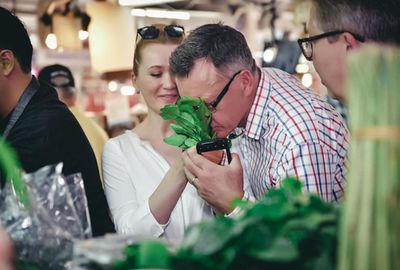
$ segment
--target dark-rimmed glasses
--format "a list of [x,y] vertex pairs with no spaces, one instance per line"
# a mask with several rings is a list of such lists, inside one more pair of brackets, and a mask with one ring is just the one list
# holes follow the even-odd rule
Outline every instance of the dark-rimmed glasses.
[[[137,40],[138,35],[143,39],[147,40],[152,39],[157,39],[161,33],[161,29],[156,27],[157,26],[147,26],[140,28],[137,30],[137,34],[136,39]],[[183,36],[184,34],[184,27],[179,25],[166,25],[163,30],[169,37],[174,38],[179,38]]]
[[235,73],[229,81],[218,95],[213,101],[209,103],[205,103],[208,108],[211,112],[215,112],[218,105],[229,89],[230,86],[233,81],[236,77],[242,70],[239,70],[239,71]]
[[347,32],[353,35],[357,41],[361,42],[365,42],[365,38],[357,34],[352,33],[348,31],[342,30],[336,30],[338,31],[334,31],[326,32],[318,35],[310,36],[312,37],[298,39],[298,43],[304,56],[308,61],[312,61],[313,57],[313,44],[312,42],[320,39],[332,36],[341,34]]

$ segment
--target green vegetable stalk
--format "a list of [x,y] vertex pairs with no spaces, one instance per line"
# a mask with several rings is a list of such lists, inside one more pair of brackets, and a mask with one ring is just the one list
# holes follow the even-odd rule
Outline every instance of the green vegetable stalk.
[[199,142],[205,140],[213,139],[216,137],[211,128],[211,112],[210,112],[202,99],[194,97],[189,97],[185,96],[180,98],[175,105],[167,105],[161,109],[161,116],[167,120],[175,120],[175,123],[171,123],[171,129],[177,133],[163,140],[168,144],[179,147],[183,149],[187,149],[195,145]]
[[24,206],[28,208],[30,207],[30,203],[26,186],[21,177],[20,170],[20,165],[18,161],[17,157],[15,153],[0,136],[0,167],[5,175],[6,179],[13,188],[19,200]]
[[350,158],[349,162],[350,166],[343,214],[341,222],[339,257],[339,270],[366,270],[371,269],[389,270],[400,269],[400,87],[400,51],[392,48],[381,48],[371,47],[363,51],[351,56],[348,66],[348,79],[350,127],[352,135]]

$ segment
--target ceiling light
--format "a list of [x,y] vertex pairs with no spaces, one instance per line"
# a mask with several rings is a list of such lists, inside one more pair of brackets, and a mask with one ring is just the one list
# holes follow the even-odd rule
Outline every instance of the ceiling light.
[[310,69],[308,64],[297,64],[295,69],[297,73],[301,74],[309,72]]
[[277,51],[276,47],[270,47],[266,49],[263,54],[263,58],[264,62],[269,63],[273,62],[274,58],[275,59]]
[[151,9],[147,9],[146,12],[146,16],[148,17],[157,18],[176,19],[184,20],[188,20],[190,19],[190,15],[188,12],[174,11]]
[[45,43],[48,48],[53,50],[57,48],[57,38],[55,34],[53,33],[49,33],[46,38]]
[[136,7],[143,6],[147,6],[164,4],[174,2],[179,2],[184,0],[119,0],[118,3],[122,6],[138,6]]
[[131,11],[131,15],[134,16],[141,17],[145,17],[146,15],[146,10],[144,9],[132,9]]
[[108,87],[111,92],[114,92],[118,90],[118,83],[114,81],[110,81],[108,84]]
[[83,41],[88,39],[89,35],[89,32],[84,30],[80,30],[79,33],[79,39]]
[[313,78],[311,74],[310,73],[306,73],[303,75],[301,80],[303,85],[308,88],[309,86],[310,88],[313,82]]
[[[212,11],[208,11],[190,10],[191,11],[186,10],[184,11],[189,12],[190,16],[193,17],[203,18],[212,19],[221,19],[224,14],[220,13],[222,12]],[[183,11],[185,10],[181,10],[179,11]]]
[[304,56],[302,53],[299,58],[299,63],[303,64],[308,63],[308,61]]
[[154,12],[158,10],[156,9],[151,9],[135,8],[131,10],[131,14],[132,16],[141,17],[150,17],[165,18],[178,19],[187,20],[194,17],[199,18],[216,19],[220,19],[223,15],[221,12],[207,11],[180,10],[178,11],[170,11],[162,10],[162,12]]
[[131,11],[131,15],[134,16],[142,17],[159,18],[171,19],[184,20],[189,20],[191,16],[189,12],[185,11],[172,11],[160,9],[132,9]]
[[135,94],[135,88],[132,86],[122,86],[120,90],[121,94],[125,96],[130,96]]

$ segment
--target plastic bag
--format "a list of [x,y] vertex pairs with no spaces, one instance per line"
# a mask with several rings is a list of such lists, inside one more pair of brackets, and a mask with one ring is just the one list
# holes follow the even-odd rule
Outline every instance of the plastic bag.
[[[83,238],[92,238],[92,231],[91,226],[90,215],[88,209],[88,204],[83,181],[82,177],[80,173],[67,176],[66,175],[65,179],[72,197],[72,200],[81,225],[82,231],[83,232]],[[80,240],[82,237],[79,237]]]
[[0,221],[14,242],[17,266],[17,270],[26,268],[33,269],[68,269],[72,256],[74,239],[83,239],[91,236],[90,222],[86,198],[82,178],[78,174],[66,178],[61,174],[62,164],[45,167],[31,174],[24,175],[23,179],[26,184],[30,203],[30,207],[22,206],[11,185],[6,185],[2,192],[0,200]]
[[138,239],[138,236],[128,235],[109,234],[102,237],[98,237],[86,240],[79,240],[75,242],[74,247],[72,266],[74,270],[87,270],[91,269],[106,270],[111,269],[115,261],[124,259],[125,257],[124,251],[127,246],[144,239]]

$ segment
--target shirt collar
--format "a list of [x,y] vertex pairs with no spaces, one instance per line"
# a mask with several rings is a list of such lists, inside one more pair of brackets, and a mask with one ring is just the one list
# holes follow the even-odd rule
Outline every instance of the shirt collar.
[[261,137],[263,129],[262,126],[264,117],[265,117],[267,109],[267,103],[270,91],[270,83],[268,79],[267,81],[266,75],[262,69],[260,69],[260,78],[255,98],[252,106],[248,116],[245,131],[246,135],[251,138],[257,140]]

